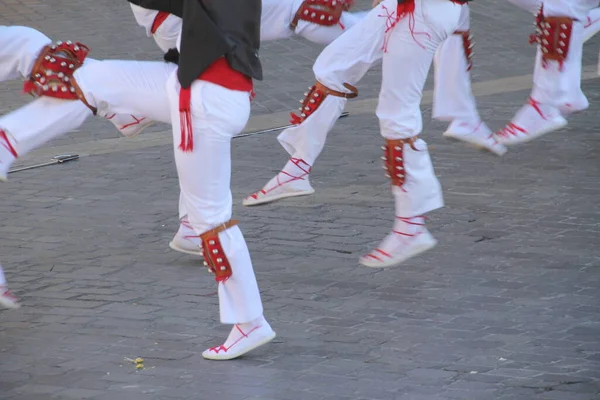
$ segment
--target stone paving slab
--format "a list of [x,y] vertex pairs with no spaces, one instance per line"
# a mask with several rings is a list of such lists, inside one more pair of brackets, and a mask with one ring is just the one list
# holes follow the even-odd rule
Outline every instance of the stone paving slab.
[[[25,299],[22,310],[0,313],[0,383],[6,399],[189,399],[206,398],[269,399],[596,399],[600,391],[599,250],[598,132],[594,118],[598,96],[592,95],[593,108],[574,119],[569,129],[515,150],[500,160],[441,139],[442,124],[426,122],[425,132],[446,194],[447,207],[432,215],[431,230],[441,240],[438,248],[395,269],[377,272],[357,265],[356,259],[387,232],[393,205],[378,162],[379,144],[374,116],[351,116],[340,121],[313,173],[314,196],[251,209],[240,206],[241,198],[271,176],[286,160],[273,137],[266,135],[234,141],[234,207],[251,248],[268,316],[279,335],[273,344],[231,363],[208,363],[198,353],[227,334],[227,329],[218,325],[213,282],[193,258],[171,252],[166,245],[176,229],[177,183],[168,145],[89,157],[71,164],[18,173],[0,189],[1,210],[6,212],[0,251],[14,290]],[[492,126],[499,126],[515,107],[512,102],[524,92],[478,99]],[[142,372],[124,360],[140,356],[146,360]],[[589,93],[597,93],[598,83],[591,81]]]
[[[177,228],[177,182],[171,147],[165,143],[109,153],[98,152],[68,164],[15,173],[0,189],[0,254],[13,290],[24,300],[22,310],[0,312],[0,400],[94,399],[351,400],[478,400],[594,400],[600,397],[600,215],[598,110],[600,81],[589,79],[583,86],[593,106],[573,119],[568,128],[518,148],[499,159],[441,139],[444,124],[430,121],[431,104],[424,104],[424,132],[445,192],[446,207],[431,215],[431,230],[441,242],[435,249],[395,269],[376,271],[359,266],[356,261],[388,232],[393,209],[388,184],[381,172],[377,121],[371,113],[356,113],[338,122],[311,177],[316,195],[254,208],[241,207],[241,199],[275,174],[287,159],[272,133],[233,141],[235,216],[239,217],[253,257],[266,312],[279,336],[273,343],[237,361],[216,364],[201,359],[200,351],[224,338],[229,328],[219,325],[214,283],[195,258],[175,253],[166,246]],[[117,0],[95,0],[92,15],[86,2],[59,0],[60,11],[44,0],[0,1],[0,23],[30,24],[57,38],[67,34],[91,45],[95,57],[152,59],[161,55],[134,25],[127,5]],[[531,26],[529,16],[504,2],[480,1],[474,3],[474,29],[479,37],[474,80],[480,82],[529,74],[533,49],[523,41]],[[297,39],[264,45],[265,64],[271,76],[259,88],[255,114],[280,113],[294,107],[311,77],[310,67],[319,48]],[[527,97],[527,90],[479,96],[481,113],[492,128],[501,127]],[[118,137],[105,121],[91,120],[79,131],[48,145],[64,147],[74,142],[98,150],[100,140]],[[17,96],[18,84],[0,89],[0,109],[4,112],[27,100]],[[366,106],[377,96],[379,76],[376,67],[360,86]],[[587,45],[584,66],[596,63],[598,40]],[[138,371],[125,358],[144,357],[145,369]],[[147,135],[157,135],[162,125]]]
[[[102,59],[162,60],[162,54],[155,44],[135,22],[129,6],[125,0],[94,0],[94,7],[91,13],[88,2],[72,0],[0,0],[0,24],[10,25],[14,24],[31,26],[43,32],[54,40],[66,39],[77,40],[86,44],[92,49],[90,57]],[[472,76],[474,82],[478,82],[531,73],[535,48],[528,44],[528,37],[532,30],[532,16],[506,1],[478,0],[472,6],[472,27],[476,43],[474,65]],[[257,97],[253,103],[253,114],[294,111],[307,86],[315,82],[311,66],[323,47],[296,37],[292,39],[262,43],[261,58],[264,65],[265,80],[256,84]],[[80,130],[53,141],[54,145],[85,142],[106,138],[115,138],[120,135],[108,122],[98,118],[90,118]],[[29,96],[20,96],[20,82],[13,82],[0,87],[0,112],[5,113],[30,100]],[[380,65],[375,65],[357,86],[362,98],[376,98],[379,92],[380,74]],[[589,41],[584,52],[584,65],[596,64],[598,58],[598,46],[600,38],[596,37]],[[368,10],[371,0],[358,0],[356,10]],[[150,133],[165,129],[164,125],[158,124],[147,129]],[[431,79],[426,88],[432,88]]]

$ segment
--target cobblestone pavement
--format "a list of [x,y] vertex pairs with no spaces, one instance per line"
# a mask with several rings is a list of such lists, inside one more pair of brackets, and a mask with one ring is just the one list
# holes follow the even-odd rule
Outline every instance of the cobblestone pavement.
[[[435,249],[395,269],[376,271],[357,265],[357,259],[388,232],[393,209],[387,181],[381,173],[377,121],[371,113],[356,112],[338,123],[311,177],[316,195],[255,208],[241,207],[241,197],[259,187],[285,163],[285,156],[273,133],[234,140],[234,208],[250,247],[265,304],[265,312],[279,336],[273,343],[239,360],[219,364],[201,359],[200,352],[224,338],[229,327],[219,326],[214,282],[194,258],[169,251],[167,244],[177,228],[177,181],[169,144],[147,145],[150,132],[111,153],[98,151],[103,140],[117,137],[110,124],[97,120],[48,146],[89,145],[89,156],[68,164],[15,173],[0,189],[0,254],[13,290],[24,300],[21,310],[0,312],[0,400],[74,399],[117,400],[221,399],[252,400],[450,400],[592,400],[600,398],[600,138],[595,116],[600,112],[600,80],[585,80],[585,89],[593,106],[573,119],[568,128],[513,150],[500,160],[441,139],[444,124],[429,121],[430,104],[424,104],[426,136],[445,192],[447,206],[431,215],[431,230],[441,242]],[[32,25],[57,38],[70,37],[90,44],[95,58],[156,58],[160,55],[134,24],[125,1],[94,0],[94,14],[88,14],[90,3],[70,0],[0,0],[0,23]],[[532,18],[504,2],[480,1],[473,6],[478,47],[474,80],[480,82],[529,74],[533,49],[524,44]],[[292,109],[311,79],[310,66],[319,49],[298,39],[264,45],[267,78],[259,87],[255,113],[264,114]],[[478,98],[482,114],[493,128],[500,127],[527,97],[527,90],[509,92],[501,89]],[[24,102],[15,83],[0,88],[0,112],[5,112]],[[360,85],[363,100],[376,97],[379,75],[376,67]],[[585,66],[596,63],[598,38],[586,46]],[[143,371],[125,359],[145,358]]]

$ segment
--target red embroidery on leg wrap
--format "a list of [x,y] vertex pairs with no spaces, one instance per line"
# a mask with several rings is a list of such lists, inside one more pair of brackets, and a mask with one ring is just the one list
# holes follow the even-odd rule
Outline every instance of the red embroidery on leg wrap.
[[202,243],[202,252],[205,260],[204,264],[210,272],[215,274],[215,278],[217,282],[225,282],[231,277],[232,273],[231,266],[227,257],[222,247],[219,237],[219,233],[236,225],[238,221],[234,220],[230,220],[216,228],[199,235]]
[[343,86],[351,92],[347,93],[336,91],[325,86],[319,82],[317,82],[311,87],[309,87],[309,92],[305,93],[305,98],[300,101],[303,106],[299,108],[300,114],[290,113],[291,120],[290,121],[291,124],[300,124],[313,113],[315,112],[328,95],[350,99],[354,98],[358,96],[358,90],[353,86],[348,83],[344,83]]
[[179,149],[185,152],[191,152],[193,149],[193,135],[191,115],[191,88],[181,88],[179,98],[180,123],[181,135],[181,139]]
[[402,187],[405,181],[404,155],[403,151],[406,144],[410,145],[413,150],[417,150],[413,143],[419,138],[416,136],[408,139],[386,140],[386,145],[381,147],[384,152],[384,156],[381,157],[384,162],[384,169],[387,171],[386,176],[391,179],[392,186]]

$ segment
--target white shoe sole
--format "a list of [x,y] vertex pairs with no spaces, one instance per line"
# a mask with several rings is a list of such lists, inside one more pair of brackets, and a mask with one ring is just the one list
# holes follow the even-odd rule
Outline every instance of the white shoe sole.
[[174,241],[169,242],[169,246],[172,250],[183,253],[191,255],[202,256],[202,254],[199,249],[197,252],[189,250],[183,248],[178,246]]
[[408,253],[406,253],[401,259],[395,258],[391,258],[384,261],[378,261],[369,257],[361,257],[358,262],[365,267],[374,268],[384,268],[388,267],[397,266],[407,260],[431,249],[437,245],[437,240],[433,239],[432,242],[421,244],[423,245],[416,246]]
[[528,134],[515,137],[515,135],[508,140],[504,140],[500,137],[496,136],[496,140],[503,145],[508,146],[520,144],[528,142],[538,138],[546,134],[563,128],[568,124],[567,120],[561,117],[554,121],[554,123],[539,131],[534,135]]
[[270,335],[265,337],[250,347],[238,353],[224,353],[220,354],[216,353],[215,354],[209,353],[208,354],[202,353],[202,357],[208,360],[218,361],[222,361],[234,359],[246,354],[253,350],[270,342],[276,337],[276,334],[273,330]]
[[20,308],[20,304],[9,301],[3,300],[5,299],[0,299],[0,306],[9,309],[16,309]]
[[475,141],[468,140],[467,141],[463,135],[457,135],[449,131],[445,131],[442,136],[453,141],[463,143],[475,149],[491,153],[501,157],[508,151],[505,146],[501,144],[496,147],[490,147]]
[[272,196],[265,195],[264,197],[260,197],[257,199],[252,199],[246,198],[242,201],[244,206],[253,206],[273,202],[282,199],[292,197],[304,196],[313,194],[316,191],[313,189],[303,191],[287,192]]

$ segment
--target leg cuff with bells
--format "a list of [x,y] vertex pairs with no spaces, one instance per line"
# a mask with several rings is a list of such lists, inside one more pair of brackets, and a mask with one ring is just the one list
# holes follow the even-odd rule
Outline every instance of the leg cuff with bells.
[[237,225],[238,221],[236,220],[230,220],[215,228],[200,235],[202,250],[201,252],[205,260],[203,265],[207,266],[209,272],[214,274],[217,282],[225,282],[231,277],[232,273],[231,266],[224,251],[219,238],[219,233]]

